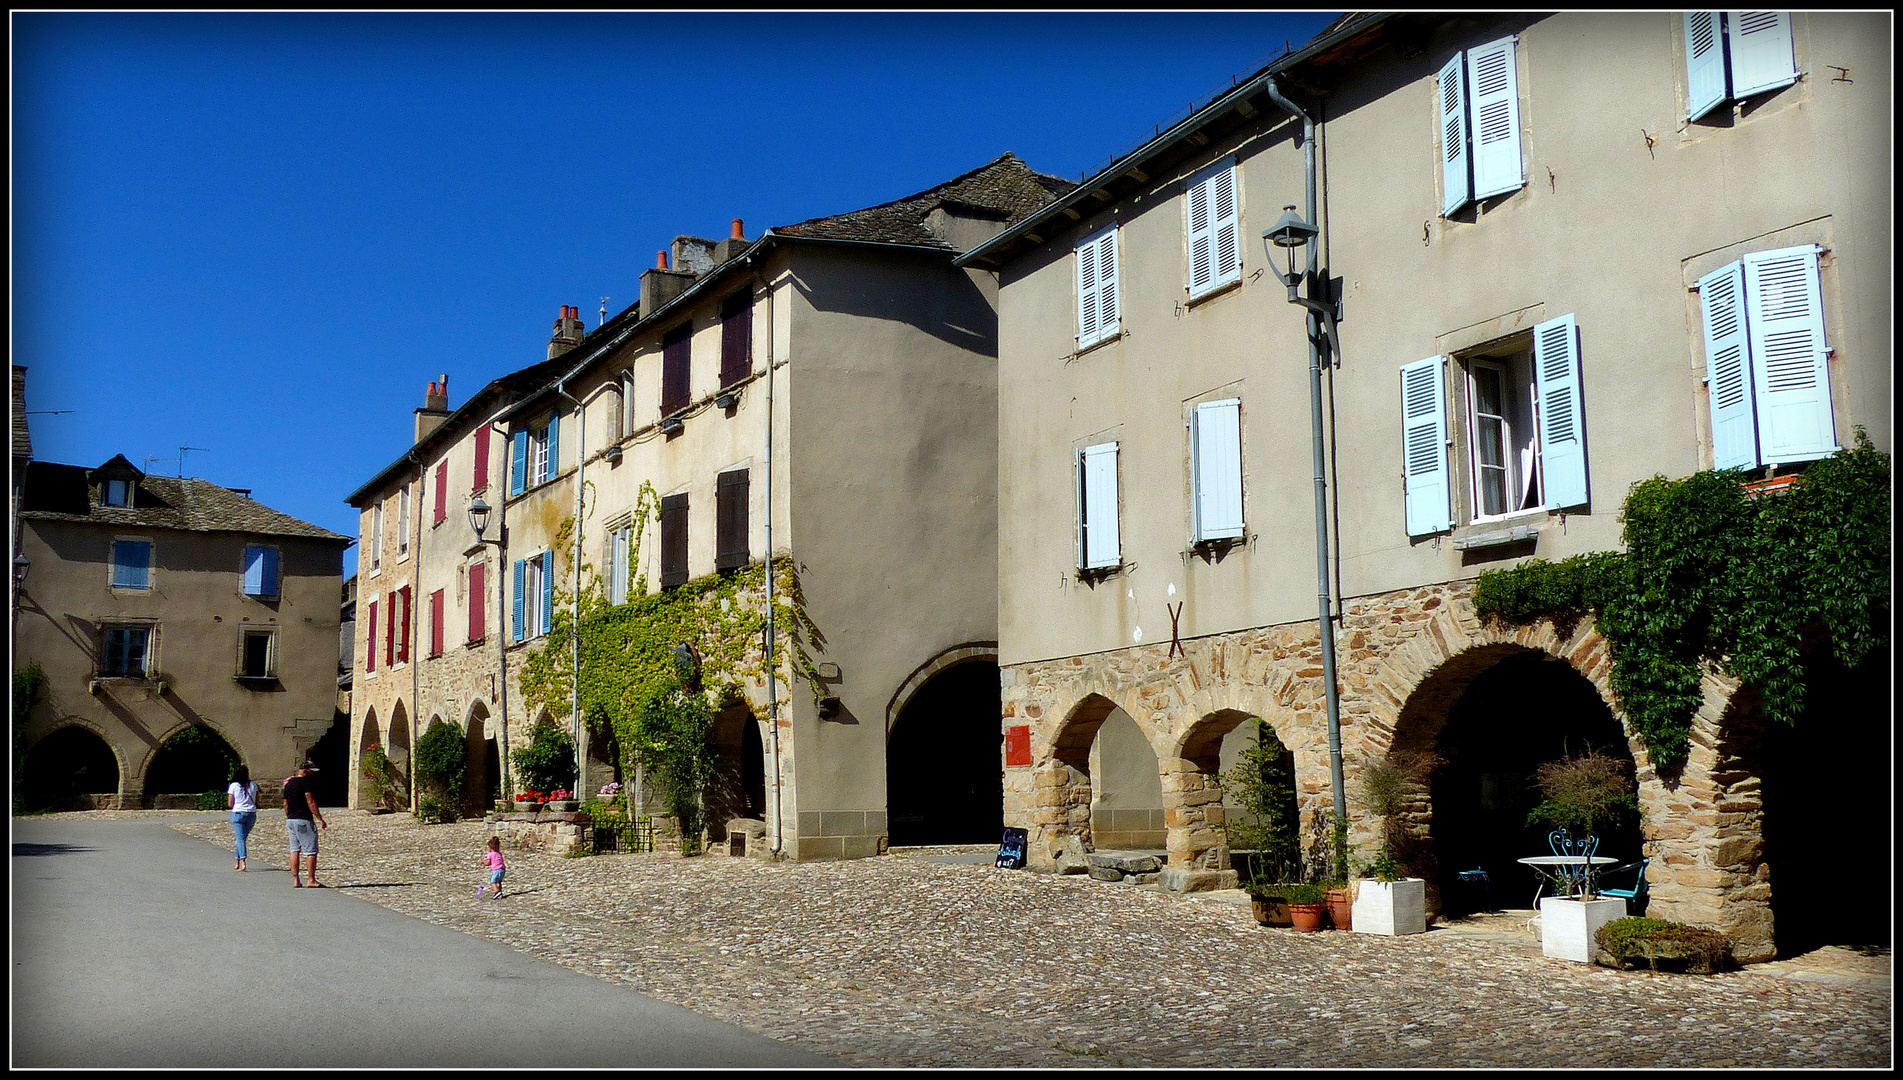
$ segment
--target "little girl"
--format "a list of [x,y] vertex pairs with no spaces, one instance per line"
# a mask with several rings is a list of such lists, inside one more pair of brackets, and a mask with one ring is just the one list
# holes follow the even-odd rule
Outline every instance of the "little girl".
[[[493,886],[495,891],[490,899],[499,898],[501,890],[501,884],[506,873],[506,867],[500,849],[500,837],[491,836],[487,844],[486,860],[489,871],[488,884]],[[486,886],[480,885],[476,891],[476,898],[481,900]]]

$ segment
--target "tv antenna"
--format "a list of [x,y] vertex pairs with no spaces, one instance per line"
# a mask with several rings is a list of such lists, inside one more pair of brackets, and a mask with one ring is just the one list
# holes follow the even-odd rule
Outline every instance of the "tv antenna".
[[177,459],[179,469],[178,473],[178,477],[182,479],[183,475],[183,462],[187,451],[210,452],[209,448],[200,448],[185,446],[179,447],[179,455]]

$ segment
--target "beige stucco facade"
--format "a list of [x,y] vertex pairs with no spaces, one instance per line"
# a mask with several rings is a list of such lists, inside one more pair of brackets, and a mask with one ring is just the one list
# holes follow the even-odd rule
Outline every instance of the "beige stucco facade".
[[[1030,728],[1032,763],[1006,769],[1006,823],[1032,829],[1034,862],[1059,859],[1070,836],[1090,839],[1091,741],[1113,706],[1138,722],[1158,759],[1172,865],[1215,874],[1228,867],[1214,748],[1250,714],[1267,718],[1295,753],[1304,806],[1325,809],[1329,787],[1319,652],[1308,355],[1301,312],[1265,261],[1260,236],[1290,203],[1317,223],[1323,273],[1338,278],[1340,363],[1325,374],[1328,522],[1350,815],[1359,840],[1372,842],[1354,795],[1356,764],[1435,736],[1467,682],[1505,655],[1472,616],[1469,581],[1486,568],[1620,548],[1619,507],[1630,484],[1656,474],[1679,477],[1713,465],[1698,279],[1749,253],[1816,243],[1835,445],[1850,446],[1856,426],[1890,449],[1889,15],[1796,13],[1789,16],[1798,80],[1687,123],[1683,20],[1678,13],[1404,16],[1380,34],[1344,34],[1264,73],[1086,183],[1058,216],[1021,224],[967,261],[1000,269],[1000,648],[1007,729]],[[1720,749],[1730,687],[1716,679],[1685,775],[1655,778],[1633,733],[1654,902],[1672,915],[1727,927],[1754,959],[1772,948],[1754,766]],[[1530,354],[1534,327],[1574,315],[1588,498],[1490,517],[1476,511],[1468,358]],[[1455,54],[1512,37],[1522,183],[1444,216],[1439,73]],[[1403,475],[1402,366],[1443,355],[1451,526],[1410,532]],[[1192,410],[1239,398],[1244,536],[1221,544],[1193,546]],[[1225,158],[1235,160],[1239,281],[1190,297],[1187,188]],[[1114,441],[1120,550],[1109,572],[1079,573],[1079,450]],[[1079,245],[1115,227],[1120,329],[1107,340],[1079,349]],[[1318,209],[1305,206],[1302,126],[1251,84],[1269,72],[1317,114]],[[1546,626],[1542,641],[1512,641],[1566,661],[1607,700],[1603,641]],[[1424,794],[1419,826],[1432,831],[1432,806]]]

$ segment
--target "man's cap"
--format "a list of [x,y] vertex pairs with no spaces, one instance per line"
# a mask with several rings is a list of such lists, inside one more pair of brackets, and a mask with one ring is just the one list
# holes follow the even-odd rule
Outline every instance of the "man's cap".
[[300,766],[300,770],[306,770],[314,772],[319,771],[318,766],[310,760],[306,759]]

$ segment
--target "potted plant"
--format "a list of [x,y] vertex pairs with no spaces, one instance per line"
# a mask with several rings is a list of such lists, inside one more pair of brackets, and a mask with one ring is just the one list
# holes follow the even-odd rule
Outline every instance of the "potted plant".
[[1259,925],[1270,927],[1288,927],[1293,925],[1287,901],[1284,894],[1290,886],[1284,884],[1252,883],[1244,887],[1251,899],[1252,914]]
[[530,794],[538,796],[533,801],[539,804],[559,800],[573,799],[571,788],[575,777],[574,744],[568,732],[552,722],[542,721],[532,729],[529,743],[511,753],[515,766]]
[[[1589,853],[1595,849],[1594,832],[1617,821],[1622,815],[1636,810],[1636,785],[1624,762],[1590,749],[1584,754],[1566,756],[1538,767],[1534,777],[1545,800],[1528,815],[1528,824],[1553,826],[1558,847]],[[1562,867],[1554,878],[1566,893],[1540,899],[1542,954],[1586,964],[1592,961],[1598,929],[1625,916],[1625,900],[1595,895],[1592,869],[1588,859],[1575,868]]]
[[1418,840],[1405,818],[1415,799],[1427,788],[1432,772],[1444,762],[1437,754],[1423,750],[1399,750],[1364,765],[1358,774],[1363,803],[1380,823],[1381,844],[1373,860],[1359,866],[1361,878],[1356,885],[1352,907],[1353,928],[1359,932],[1393,936],[1425,932],[1426,926],[1425,879],[1406,875],[1403,853],[1413,852]]
[[1351,930],[1353,919],[1352,913],[1353,894],[1348,881],[1340,879],[1333,879],[1321,883],[1324,893],[1324,902],[1331,925],[1337,930]]
[[514,796],[514,809],[521,812],[538,812],[541,808],[542,804],[546,797],[542,792],[531,789]]
[[574,799],[572,791],[564,788],[558,788],[548,793],[548,801],[544,808],[553,812],[575,812],[580,804]]
[[1293,928],[1301,932],[1316,932],[1322,930],[1322,920],[1326,910],[1326,892],[1320,885],[1293,882],[1279,887],[1287,904]]
[[1225,812],[1225,830],[1232,862],[1245,883],[1271,883],[1304,879],[1298,809],[1293,757],[1267,722],[1254,718],[1255,740],[1244,744],[1235,764],[1221,776],[1224,799],[1234,807]]

